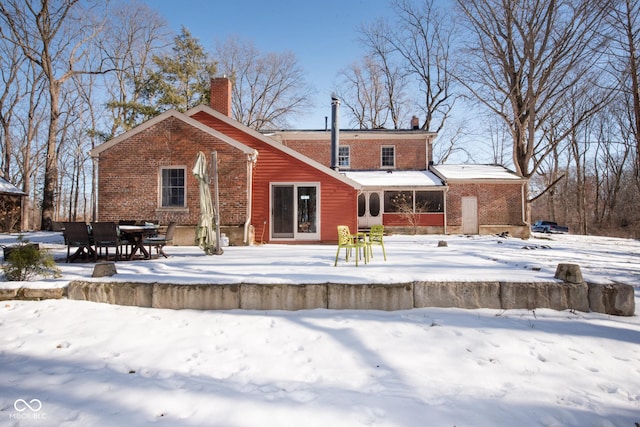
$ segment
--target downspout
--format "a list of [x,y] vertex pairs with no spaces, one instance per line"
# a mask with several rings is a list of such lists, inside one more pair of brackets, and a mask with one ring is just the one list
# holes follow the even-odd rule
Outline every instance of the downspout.
[[249,236],[249,230],[251,222],[252,210],[252,193],[253,169],[257,161],[258,152],[254,150],[254,153],[247,155],[247,213],[246,220],[244,224],[244,235],[243,242],[246,246],[248,244]]
[[446,236],[447,232],[447,228],[448,222],[447,224],[448,210],[448,202],[447,204],[448,199],[448,195],[449,189],[448,185],[447,185],[444,190],[444,229],[443,231]]
[[96,185],[94,191],[94,199],[91,207],[92,211],[92,221],[98,221],[98,216],[99,212],[98,211],[99,189],[99,185],[97,185],[97,181],[99,180],[99,168],[98,170],[99,164],[99,157],[95,156],[92,156],[94,175],[96,177]]

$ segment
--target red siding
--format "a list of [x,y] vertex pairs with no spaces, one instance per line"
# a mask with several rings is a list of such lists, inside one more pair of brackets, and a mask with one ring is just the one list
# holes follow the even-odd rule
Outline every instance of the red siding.
[[320,184],[320,240],[324,242],[337,242],[336,226],[343,224],[353,229],[357,229],[357,191],[349,185],[266,143],[208,114],[201,112],[192,117],[197,120],[248,146],[258,150],[259,154],[253,177],[253,207],[251,221],[255,228],[256,241],[269,241],[270,219],[269,207],[270,183],[294,183],[307,182]]
[[[416,222],[415,226],[444,226],[444,213],[430,213],[428,214],[420,214],[416,215]],[[392,213],[384,213],[383,216],[383,224],[386,226],[406,226],[410,225],[410,221],[404,218],[402,214]]]

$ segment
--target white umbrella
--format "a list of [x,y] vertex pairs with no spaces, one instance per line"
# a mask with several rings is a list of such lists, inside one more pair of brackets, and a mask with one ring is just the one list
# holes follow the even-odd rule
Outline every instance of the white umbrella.
[[200,209],[200,213],[199,222],[196,231],[196,242],[199,247],[202,248],[207,255],[213,255],[215,252],[215,238],[213,230],[214,228],[213,223],[215,215],[209,183],[209,178],[207,168],[207,163],[205,155],[200,151],[197,156],[195,165],[192,171],[199,183]]

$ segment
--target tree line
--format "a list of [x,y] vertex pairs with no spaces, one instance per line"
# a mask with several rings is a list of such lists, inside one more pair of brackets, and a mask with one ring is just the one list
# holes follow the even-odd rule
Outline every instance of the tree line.
[[[390,0],[393,14],[358,28],[364,55],[338,72],[335,93],[341,98],[349,126],[362,129],[401,128],[414,113],[420,117],[419,128],[437,133],[435,160],[444,163],[456,159],[504,164],[529,181],[529,218],[559,220],[580,233],[640,234],[640,216],[635,209],[640,192],[640,94],[638,60],[640,6],[637,0]],[[179,34],[171,34],[164,19],[149,7],[135,2],[113,6],[109,3],[74,0],[3,0],[0,4],[0,74],[0,160],[3,177],[24,190],[34,204],[22,227],[50,229],[55,219],[90,219],[95,215],[96,175],[88,150],[170,108],[182,111],[209,100],[209,78],[225,73],[232,80],[232,114],[235,119],[255,129],[284,128],[311,106],[312,89],[294,53],[261,53],[251,41],[233,38],[218,42],[211,53],[184,26]]]

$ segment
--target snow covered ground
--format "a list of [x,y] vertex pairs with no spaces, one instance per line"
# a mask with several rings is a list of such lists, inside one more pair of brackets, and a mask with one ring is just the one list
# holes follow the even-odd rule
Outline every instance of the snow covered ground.
[[[160,281],[174,283],[388,283],[418,280],[480,280],[551,281],[558,262],[578,262],[588,282],[622,282],[636,286],[636,317],[616,317],[602,314],[546,310],[472,310],[428,308],[394,312],[314,310],[292,312],[160,310],[64,300],[3,302],[0,306],[0,425],[15,426],[354,426],[633,426],[640,421],[640,242],[635,240],[565,235],[524,240],[491,236],[390,236],[385,240],[389,261],[384,261],[378,247],[370,264],[358,268],[341,260],[334,268],[335,246],[307,245],[267,245],[251,247],[226,247],[222,256],[206,256],[195,247],[167,247],[168,259],[117,263],[118,274],[110,280]],[[28,283],[0,283],[2,287],[32,286],[43,287],[65,286],[70,280],[91,277],[92,264],[61,264],[63,277]],[[67,254],[58,234],[37,233],[26,236],[51,248],[58,259]],[[0,244],[8,244],[16,237],[3,235]],[[438,240],[447,240],[448,247],[437,247]]]

